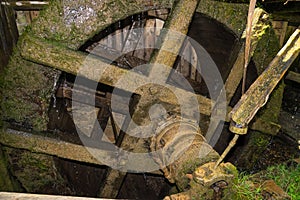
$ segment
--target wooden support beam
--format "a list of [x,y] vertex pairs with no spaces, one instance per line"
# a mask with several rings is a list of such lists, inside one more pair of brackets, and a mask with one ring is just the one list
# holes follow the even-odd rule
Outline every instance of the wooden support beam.
[[[23,57],[32,61],[36,62],[76,75],[78,74],[80,67],[82,67],[84,61],[88,55],[81,52],[71,50],[64,47],[53,44],[41,39],[39,39],[32,37],[25,37],[22,42],[22,49],[21,53]],[[90,59],[94,64],[95,69],[102,70],[103,72],[100,81],[97,73],[93,70],[87,71],[86,74],[87,78],[107,85],[114,86],[121,77],[125,75],[128,71],[105,62],[95,57]],[[225,84],[227,93],[227,95],[231,98],[234,93],[232,91],[236,90],[238,83],[241,79],[242,75],[242,61],[243,55],[244,54],[240,53],[236,61],[234,69],[229,76],[233,78],[228,78]],[[211,109],[214,103],[213,101],[201,95],[197,95],[199,105],[199,109],[202,114],[209,115],[211,114]],[[178,103],[176,99],[170,98],[169,93],[157,93],[158,97],[160,101],[165,103],[169,105],[177,105]],[[136,80],[141,81],[141,85],[143,85],[142,81],[144,80],[143,76],[135,72]],[[184,96],[190,92],[178,88],[175,89]],[[142,96],[144,94],[137,90],[137,94]],[[231,111],[230,106],[226,110]],[[235,80],[236,84],[232,84]],[[229,121],[228,117],[225,121]],[[260,33],[258,31],[253,33]]]
[[[10,129],[5,130],[1,128],[0,133],[0,144],[10,147],[20,149],[28,150],[32,152],[46,154],[52,156],[56,156],[60,158],[81,162],[86,163],[98,165],[104,165],[100,161],[96,159],[93,155],[97,154],[97,152],[103,156],[104,151],[103,150],[71,143],[51,138],[33,134],[26,132],[18,131]],[[106,150],[105,154],[109,157],[115,156],[115,151],[109,152]],[[151,174],[161,174],[161,171],[155,171]],[[89,150],[95,154],[90,154]]]
[[[153,58],[150,62],[156,64],[160,64],[172,68],[178,55],[185,38],[180,35],[174,37],[174,32],[178,32],[185,35],[187,33],[190,22],[198,4],[199,0],[180,0],[174,8],[171,14],[168,18],[165,24],[165,29],[161,31],[161,41],[163,41],[159,50],[155,52]],[[112,169],[107,172],[105,184],[100,192],[100,196],[109,197],[116,197],[123,181],[125,177],[126,173],[122,173]],[[149,98],[141,89],[141,98],[135,111],[132,118],[144,118],[140,113],[145,113],[146,107],[150,103],[156,100],[155,98]],[[134,149],[136,148],[136,143],[135,145],[136,138],[130,137],[124,134],[124,138],[126,141],[126,145],[120,144],[121,147],[131,148]],[[164,92],[165,100],[174,98],[170,98],[172,91]],[[155,85],[150,87],[154,89],[159,90]],[[168,78],[169,74],[165,74],[161,76]],[[132,82],[136,85],[136,81],[129,81]],[[144,86],[145,84],[137,85],[140,86]],[[161,94],[157,93],[157,97]],[[166,71],[168,73],[171,71]]]
[[102,183],[100,189],[99,197],[107,198],[112,197],[117,197],[117,196],[122,185],[124,180],[127,173],[125,172],[123,172],[109,168],[107,172],[106,172],[107,174],[104,181]]
[[10,0],[8,1],[2,1],[1,4],[5,6],[8,6],[16,10],[40,10],[44,8],[48,5],[49,5],[49,1],[45,1],[41,0],[37,1],[38,0],[24,1],[20,1]]
[[289,71],[286,77],[286,79],[299,83],[300,83],[300,73],[292,72],[294,71]]
[[0,192],[0,199],[11,200],[114,200],[112,199],[94,198],[81,197],[69,196],[48,195],[42,194],[34,194],[22,193],[4,192]]
[[0,73],[8,63],[10,55],[12,54],[13,49],[17,42],[18,38],[18,30],[16,24],[15,14],[13,9],[4,5],[0,4],[0,20],[1,18],[0,25]]
[[295,59],[296,59],[300,51],[300,28],[298,28],[292,35],[287,42],[284,47],[280,50],[276,56],[269,65],[267,69],[262,73],[243,96],[240,100],[235,106],[231,112],[232,123],[230,127],[231,131],[238,134],[246,134],[247,132],[248,125],[255,115],[259,109],[265,105],[271,93],[282,78]]
[[[61,70],[74,75],[78,75],[83,64],[88,55],[84,53],[78,51],[74,51],[66,48],[57,44],[48,42],[44,40],[36,38],[32,37],[24,37],[21,43],[21,54],[24,58],[34,62],[38,63]],[[105,84],[114,87],[122,76],[125,76],[128,72],[135,76],[131,77],[136,81],[131,81],[127,83],[139,85],[144,85],[145,78],[141,75],[115,66],[105,62],[97,57],[89,57],[89,70],[85,70],[84,73],[85,77],[91,80]],[[209,115],[211,114],[211,109],[213,102],[209,99],[200,95],[196,95],[199,103],[199,109],[202,114]],[[169,93],[164,92],[157,95],[160,101],[170,105],[179,105],[176,99],[170,97]],[[177,88],[177,89],[182,95],[186,94],[190,92]],[[137,90],[136,93],[142,96],[143,94],[141,91]],[[101,77],[98,75],[101,74]]]
[[[244,54],[244,48],[245,48],[244,44],[243,44],[238,54],[237,58],[225,83],[226,96],[227,100],[227,104],[228,106],[233,96],[236,92],[238,86],[241,81],[243,76]],[[254,13],[252,26],[251,45],[250,57],[252,57],[256,49],[257,45],[263,37],[261,36],[266,33],[266,29],[269,27],[266,23],[266,21],[261,19],[264,18],[266,14],[262,9],[258,8],[256,8]],[[243,34],[242,39],[246,36],[244,35]]]
[[100,165],[104,165],[92,156],[89,152],[85,146],[79,145],[66,142],[46,137],[36,135],[25,132],[23,132],[9,129],[7,130],[0,130],[0,143],[5,146],[10,146],[8,147],[23,149],[38,153],[41,153],[66,159],[93,164]]
[[184,0],[186,1],[180,0],[177,4],[165,23],[160,37],[160,41],[163,41],[159,50],[155,54],[151,60],[151,63],[156,63],[165,65],[172,68],[179,53],[181,47],[185,39],[184,35],[186,35],[193,16],[199,2],[199,0]]

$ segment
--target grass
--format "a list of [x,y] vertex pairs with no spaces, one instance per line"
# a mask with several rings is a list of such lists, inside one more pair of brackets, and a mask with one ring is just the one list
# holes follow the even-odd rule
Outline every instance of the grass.
[[[258,175],[250,175],[245,173],[241,173],[234,184],[232,188],[231,198],[233,199],[242,200],[246,199],[253,200],[251,199],[259,200],[263,200],[262,192],[263,190],[261,186],[264,180],[268,180],[272,179],[280,187],[290,196],[292,200],[300,200],[300,164],[288,166],[285,164],[280,164],[278,165],[269,167],[265,171],[261,171]],[[257,182],[257,177],[259,177],[259,183]]]
[[244,174],[246,173],[241,173],[237,179],[235,184],[233,186],[233,194],[232,192],[233,197],[231,197],[232,199],[241,200],[249,200],[253,199],[258,200],[263,200],[261,193],[261,186],[253,183],[251,180],[252,175]]
[[293,166],[289,166],[282,164],[279,165],[270,167],[266,170],[266,177],[270,179],[273,179],[277,185],[281,187],[285,192],[287,192],[290,197],[294,200],[299,200],[300,198],[300,164],[295,165]]

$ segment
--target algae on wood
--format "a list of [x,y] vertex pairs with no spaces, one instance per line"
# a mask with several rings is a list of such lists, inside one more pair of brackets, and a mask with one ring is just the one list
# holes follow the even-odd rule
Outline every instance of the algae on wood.
[[9,163],[12,169],[12,174],[20,183],[26,192],[31,193],[53,193],[76,194],[68,186],[67,182],[62,177],[56,168],[54,162],[53,157],[48,156],[43,154],[38,154],[27,151],[5,147],[4,149],[9,161]]
[[241,4],[231,3],[221,2],[210,0],[202,0],[199,5],[197,9],[197,12],[199,12],[209,16],[210,17],[217,20],[225,25],[233,31],[240,37],[243,33],[246,27],[247,14],[248,10],[248,5],[246,4]]
[[8,66],[4,69],[4,73],[2,73],[0,78],[1,106],[1,119],[5,121],[11,122],[29,129],[40,130],[46,130],[48,122],[48,110],[55,83],[59,76],[60,72],[22,59],[16,48],[15,51]]
[[21,188],[21,187],[17,181],[12,177],[9,171],[9,166],[7,160],[7,155],[5,155],[2,149],[2,145],[0,145],[0,182],[0,191],[22,191]]
[[77,49],[96,34],[103,30],[110,25],[120,20],[132,15],[145,11],[157,8],[172,8],[173,0],[155,0],[151,1],[137,0],[126,1],[104,0],[100,1],[90,0],[81,0],[77,1],[67,0],[61,1],[55,0],[51,1],[50,5],[41,15],[33,25],[31,34],[35,36],[57,42],[72,49]]

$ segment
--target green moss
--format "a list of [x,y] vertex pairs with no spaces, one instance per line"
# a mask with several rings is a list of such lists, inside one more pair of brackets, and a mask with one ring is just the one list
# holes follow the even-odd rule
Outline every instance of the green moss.
[[46,130],[48,121],[48,116],[47,114],[50,103],[54,78],[58,72],[54,70],[22,59],[17,48],[11,58],[9,65],[5,69],[3,74],[1,74],[0,81],[0,90],[2,95],[1,104],[1,119],[7,121],[12,120],[22,125],[28,126],[36,130]]
[[268,23],[265,24],[266,27],[265,32],[260,34],[261,39],[257,46],[253,56],[253,59],[255,63],[258,73],[258,75],[262,73],[264,69],[266,69],[269,64],[273,59],[276,55],[279,50],[279,41],[275,34],[274,30],[271,28],[270,21],[268,25]]
[[125,5],[123,1],[105,0],[100,3],[95,4],[95,1],[82,0],[76,1],[66,0],[62,1],[58,0],[52,0],[48,8],[43,11],[32,27],[32,34],[38,37],[58,42],[72,49],[77,49],[96,34],[103,30],[111,24],[127,17],[155,7],[165,7],[170,8],[174,1],[164,0],[157,0],[151,1],[152,5],[151,5],[146,1],[137,0],[127,1]]
[[66,186],[65,182],[60,175],[55,167],[55,164],[52,157],[40,154],[32,153],[28,151],[16,150],[18,149],[5,148],[6,153],[7,152],[10,164],[12,165],[12,170],[13,174],[20,182],[26,191],[26,192],[37,193],[54,193],[63,192],[63,190]]
[[258,117],[265,121],[276,123],[278,123],[278,119],[281,108],[282,101],[284,89],[285,85],[283,81],[281,81],[274,90],[271,94],[268,103],[258,112],[257,117]]
[[7,160],[5,155],[2,150],[2,146],[0,146],[0,175],[1,173],[0,180],[0,191],[14,191],[14,192],[18,191],[22,191],[20,186],[17,181],[13,179],[9,172],[9,168]]
[[241,36],[245,28],[246,24],[248,9],[248,5],[244,4],[235,4],[223,2],[214,1],[210,0],[202,0],[197,9],[197,12],[200,12],[209,16],[217,20],[225,25],[232,30],[239,36]]
[[249,140],[247,144],[243,147],[241,155],[239,157],[239,163],[238,167],[241,169],[246,171],[250,171],[254,169],[255,165],[260,158],[260,157],[263,153],[267,147],[270,141],[271,137],[270,135],[264,134],[260,132],[254,131],[249,131]]

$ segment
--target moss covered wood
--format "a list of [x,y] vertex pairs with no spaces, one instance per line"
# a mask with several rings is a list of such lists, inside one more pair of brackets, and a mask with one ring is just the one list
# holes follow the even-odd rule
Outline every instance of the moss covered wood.
[[[226,78],[225,86],[226,92],[227,104],[229,104],[232,98],[236,92],[238,86],[242,79],[244,67],[243,68],[244,62],[244,53],[245,49],[244,42],[239,52],[235,62],[227,79]],[[258,8],[254,10],[252,28],[251,40],[251,44],[250,57],[252,57],[254,53],[255,52],[256,52],[257,45],[265,41],[261,41],[263,36],[268,28],[269,28],[268,14],[263,10],[259,8]],[[242,38],[244,39],[245,38],[245,34],[243,34]]]
[[[258,110],[265,104],[268,99],[270,94],[274,89],[298,55],[300,51],[300,29],[297,29],[294,33],[290,38],[286,44],[277,54],[267,68],[256,80],[242,97],[240,101],[236,104],[232,111],[232,119],[235,123],[244,127],[251,121]],[[277,116],[272,115],[267,118],[274,118],[278,117],[278,113]],[[280,107],[275,109],[279,112]],[[277,94],[274,92],[273,96]]]
[[[72,190],[68,185],[66,180],[62,177],[58,170],[55,166],[55,162],[53,157],[43,154],[33,153],[30,151],[22,150],[14,148],[4,147],[3,149],[8,159],[7,159],[11,168],[11,176],[18,180],[24,191],[30,193],[47,193],[51,194],[55,193],[74,194]],[[17,190],[13,191],[16,192]]]
[[[89,149],[95,153],[99,152],[97,153],[103,155],[104,151],[90,147],[86,147],[84,146],[62,141],[47,137],[26,132],[18,131],[10,129],[5,130],[1,129],[0,132],[0,144],[6,147],[9,147],[19,149],[27,150],[31,152],[42,154],[46,154],[52,156],[56,156],[60,158],[87,163],[99,165],[103,165],[102,163],[89,153]],[[105,156],[116,156],[113,152],[106,151]],[[161,174],[161,171],[153,171],[152,174]],[[73,153],[76,152],[76,154]]]
[[55,0],[50,2],[50,6],[46,9],[32,26],[31,34],[41,38],[43,38],[61,43],[62,45],[70,48],[76,50],[89,39],[112,24],[129,16],[148,10],[162,8],[172,8],[173,2],[172,0],[151,0],[153,1],[135,0],[122,1],[108,0],[97,1],[93,0],[77,0],[79,1],[65,0],[63,1]]
[[48,110],[50,103],[51,96],[53,92],[54,86],[60,74],[60,72],[52,68],[48,68],[25,60],[21,57],[19,49],[20,45],[19,44],[11,58],[9,65],[4,70],[0,77],[1,108],[1,119],[9,122],[13,122],[14,126],[21,126],[28,129],[41,130],[46,130],[48,122]]
[[[151,9],[160,8],[172,8],[173,1],[129,1],[130,6],[123,5],[122,2],[110,1],[101,1],[101,3],[96,5],[94,1],[82,1],[74,3],[73,1],[52,1],[49,7],[43,11],[41,15],[32,26],[25,34],[29,37],[36,37],[43,38],[49,41],[72,49],[78,49],[81,45],[95,34],[102,30],[111,24],[130,15]],[[20,54],[16,53],[11,60],[20,60],[20,62],[12,62],[5,77],[9,77],[12,74],[20,74],[12,80],[9,78],[3,78],[3,82],[9,82],[10,87],[4,88],[4,93],[9,93],[13,88],[17,88],[25,93],[32,84],[31,82],[23,78],[18,69],[19,66],[24,66],[24,72],[29,71],[37,82],[44,82],[45,78],[48,82],[42,86],[35,84],[36,92],[32,92],[29,96],[34,99],[42,99],[43,101],[39,101],[37,105],[28,103],[28,98],[21,95],[18,91],[19,95],[12,94],[4,97],[9,103],[4,103],[2,108],[7,111],[3,118],[6,119],[12,119],[26,125],[38,130],[45,130],[48,119],[46,112],[49,106],[49,97],[51,96],[53,81],[58,74],[52,70],[41,66],[24,61],[20,58]],[[247,10],[247,6],[243,4],[235,4],[216,2],[208,0],[204,0],[199,5],[197,10],[222,22],[240,36],[244,29]],[[19,85],[14,84],[15,79],[21,80]],[[46,100],[41,95],[39,91],[47,91],[42,94],[47,97]],[[51,77],[48,77],[44,74],[55,74]],[[23,113],[18,116],[9,113],[19,113]],[[43,75],[35,71],[44,71]],[[204,107],[210,110],[210,106],[205,106]],[[37,63],[42,61],[33,60]],[[42,70],[33,70],[36,68]],[[19,102],[27,102],[22,104]]]
[[[77,50],[81,45],[95,34],[102,30],[114,22],[131,15],[147,10],[157,8],[172,8],[172,1],[156,0],[158,1],[145,1],[139,0],[126,2],[109,0],[99,2],[83,0],[79,1],[67,1],[53,0],[50,4],[41,14],[39,18],[23,33],[24,37],[39,37],[66,47],[72,49]],[[6,68],[0,79],[1,85],[1,108],[4,112],[1,115],[1,119],[7,121],[20,125],[29,129],[33,129],[38,131],[47,130],[48,118],[47,114],[50,104],[51,95],[60,72],[54,70],[35,63],[23,60],[19,53],[22,48],[22,42],[20,42],[13,55],[9,64]]]
[[[101,165],[101,163],[92,156],[84,146],[69,143],[41,136],[31,134],[24,132],[16,131],[8,129],[9,130],[1,130],[0,135],[1,140],[1,144],[10,147],[28,150],[32,152],[41,153],[51,155],[71,160]],[[73,153],[76,152],[76,154]]]
[[[151,63],[156,63],[164,65],[172,68],[174,64],[185,39],[185,35],[187,34],[193,16],[199,2],[199,0],[187,0],[185,1],[179,1],[175,6],[167,20],[164,25],[164,29],[162,31],[160,38],[162,42],[161,47],[157,52],[151,61]],[[164,76],[169,77],[169,73]]]
[[[233,110],[233,113],[237,109],[242,106],[241,113],[237,113],[237,115],[232,117],[238,123],[242,124],[241,121],[250,121],[256,112],[265,102],[268,98],[268,94],[277,86],[275,90],[272,93],[268,102],[264,108],[255,116],[264,122],[278,123],[279,113],[281,108],[281,104],[284,86],[282,82],[277,85],[282,77],[292,63],[297,57],[300,51],[300,33],[298,28],[286,44],[278,53],[269,66],[250,88],[242,99]],[[242,168],[252,170],[258,160],[270,141],[271,137],[270,135],[265,135],[258,132],[250,132],[250,138],[248,144],[245,146],[239,159]],[[256,106],[255,112],[250,115],[246,112],[252,105]],[[256,101],[256,105],[252,103]],[[273,135],[277,134],[276,131]],[[255,127],[255,122],[253,124]]]
[[[189,26],[192,20],[193,15],[199,1],[200,0],[187,0],[183,1],[178,1],[174,6],[171,13],[167,19],[161,34],[160,39],[162,43],[160,49],[154,52],[157,54],[151,58],[151,63],[163,65],[167,67],[172,68],[175,62],[185,38],[186,37],[181,36],[187,34]],[[109,170],[106,179],[107,184],[103,187],[99,196],[110,197],[117,197],[117,192],[120,188],[124,178],[125,178],[125,173],[121,173],[115,170]],[[141,120],[146,121],[148,117],[148,112],[149,104],[151,107],[155,101],[156,103],[156,97],[159,93],[152,96],[155,98],[149,98],[149,96],[145,94],[144,90],[137,90],[140,91],[141,98],[138,103],[137,108],[133,115],[133,119],[138,119],[141,124]],[[125,135],[124,140],[126,144],[121,145],[121,147],[125,147],[130,149],[134,149],[136,138]],[[163,77],[169,77],[171,70],[161,70],[163,74],[159,74]],[[170,91],[163,88],[166,95],[169,99],[174,90]],[[155,84],[150,86],[150,90],[158,90]],[[135,80],[131,75],[131,80],[128,81],[132,83],[138,85]],[[178,33],[182,35],[174,35],[174,33],[178,34]],[[146,114],[141,116],[141,113]],[[149,73],[156,73],[152,71]],[[188,97],[185,99],[189,99]],[[173,111],[177,108],[173,109]]]
[[[99,59],[89,56],[87,63],[89,64],[89,68],[82,68],[86,60],[85,61],[87,54],[80,52],[71,50],[53,43],[48,42],[48,41],[32,37],[26,37],[21,41],[23,48],[21,51],[22,56],[27,59],[44,64],[45,65],[76,75],[79,73],[85,75],[88,79],[101,82],[108,85],[113,86],[117,83],[120,78],[128,73],[128,71],[109,64],[109,63],[104,62]],[[151,89],[152,96],[156,96],[160,101],[172,106],[179,104],[175,98],[170,98],[169,92],[162,92],[157,88],[155,89]],[[200,95],[196,95],[199,102],[199,109],[202,114],[210,115],[212,103],[213,102],[209,99]],[[131,81],[128,81],[128,84],[135,84],[144,85],[144,80],[143,76],[136,73],[131,72],[134,76],[135,82]],[[137,90],[136,93],[140,95],[145,95],[145,91]],[[183,94],[186,92],[181,89],[176,89]],[[99,79],[99,74],[102,76]]]
[[12,177],[10,172],[9,169],[9,165],[7,159],[7,155],[5,155],[2,149],[2,145],[0,145],[0,175],[1,173],[0,180],[0,191],[17,191],[21,192],[22,191],[21,187],[17,181]]
[[[37,194],[20,193],[4,192],[0,192],[0,199],[13,200],[25,199],[44,200],[58,200],[56,199],[65,200],[95,200],[95,198],[82,197],[74,196],[68,196],[64,195],[64,196],[59,195],[55,195]],[[99,200],[106,200],[108,199],[98,198],[96,199]]]

